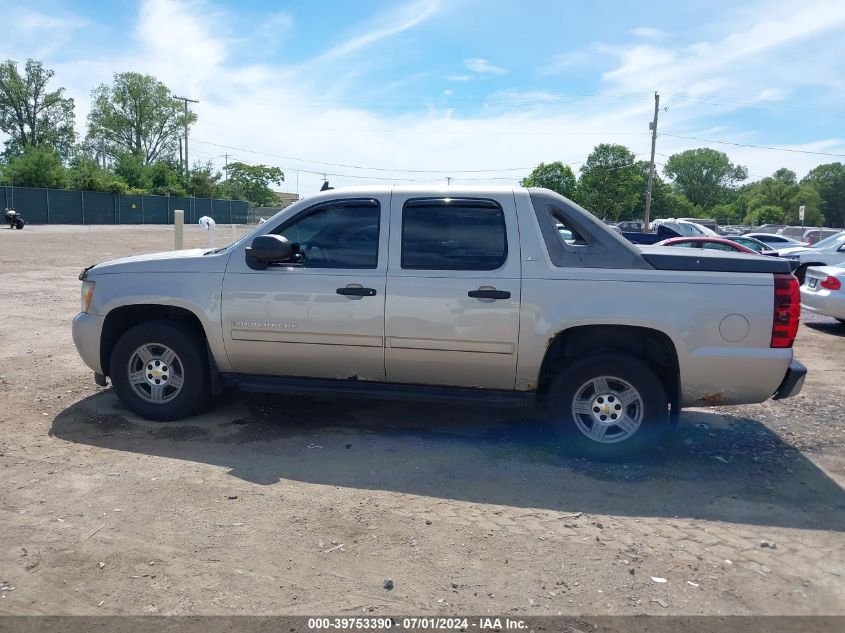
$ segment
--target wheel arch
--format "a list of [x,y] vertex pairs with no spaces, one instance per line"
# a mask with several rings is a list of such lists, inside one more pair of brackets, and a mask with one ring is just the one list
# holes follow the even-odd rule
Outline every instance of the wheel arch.
[[[208,351],[208,334],[199,316],[194,312],[184,307],[165,304],[132,304],[115,307],[106,314],[104,319],[100,341],[100,361],[103,375],[110,376],[110,360],[112,351],[119,338],[128,330],[138,324],[155,320],[171,321],[181,323],[189,327],[191,331],[201,337]],[[209,359],[213,372],[215,365],[210,352],[208,352]]]
[[537,385],[538,398],[542,401],[546,399],[551,379],[558,367],[569,358],[575,358],[590,354],[605,353],[620,353],[636,357],[643,360],[652,366],[662,381],[671,405],[671,415],[673,424],[677,422],[677,417],[680,411],[681,391],[679,361],[676,345],[670,336],[659,330],[642,326],[610,324],[576,325],[559,331],[550,341],[541,364]]

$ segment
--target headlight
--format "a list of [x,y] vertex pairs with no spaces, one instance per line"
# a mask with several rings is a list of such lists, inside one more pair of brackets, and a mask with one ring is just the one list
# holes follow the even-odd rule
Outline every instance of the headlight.
[[81,312],[87,313],[89,309],[93,296],[95,285],[95,281],[85,281],[82,283],[81,290]]

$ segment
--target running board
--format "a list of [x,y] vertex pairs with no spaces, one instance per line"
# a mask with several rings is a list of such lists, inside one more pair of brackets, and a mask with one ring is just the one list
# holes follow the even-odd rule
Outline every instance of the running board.
[[482,406],[499,407],[531,407],[536,405],[536,394],[528,392],[462,388],[349,380],[317,379],[281,377],[260,375],[221,373],[220,378],[224,385],[247,392],[321,396],[343,396],[389,400],[413,400],[449,404],[465,404],[470,403]]

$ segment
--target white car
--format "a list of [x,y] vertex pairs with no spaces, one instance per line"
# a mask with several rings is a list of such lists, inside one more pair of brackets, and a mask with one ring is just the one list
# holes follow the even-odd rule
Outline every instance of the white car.
[[806,281],[800,288],[801,296],[801,304],[804,309],[814,313],[832,317],[845,323],[845,260],[834,266],[809,267],[806,271]]
[[808,243],[799,241],[786,236],[773,234],[762,232],[748,232],[743,234],[744,236],[754,238],[767,244],[773,249],[781,249],[791,247],[809,246]]
[[803,283],[807,269],[812,266],[826,266],[839,264],[845,257],[845,230],[840,232],[825,239],[809,247],[799,247],[778,249],[779,256],[784,259],[792,260],[799,263],[794,275]]

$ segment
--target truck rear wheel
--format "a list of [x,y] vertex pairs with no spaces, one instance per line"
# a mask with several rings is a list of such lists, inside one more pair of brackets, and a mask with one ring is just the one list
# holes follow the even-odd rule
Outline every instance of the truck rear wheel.
[[181,419],[197,411],[208,398],[210,390],[208,364],[200,338],[183,325],[166,321],[150,321],[134,326],[122,335],[113,348],[109,366],[112,385],[119,398],[131,411],[146,419],[164,421]]
[[575,453],[594,459],[612,461],[633,456],[655,446],[665,438],[669,431],[669,404],[665,389],[660,379],[648,364],[634,357],[608,353],[585,357],[564,366],[554,377],[550,386],[549,415],[553,430]]

